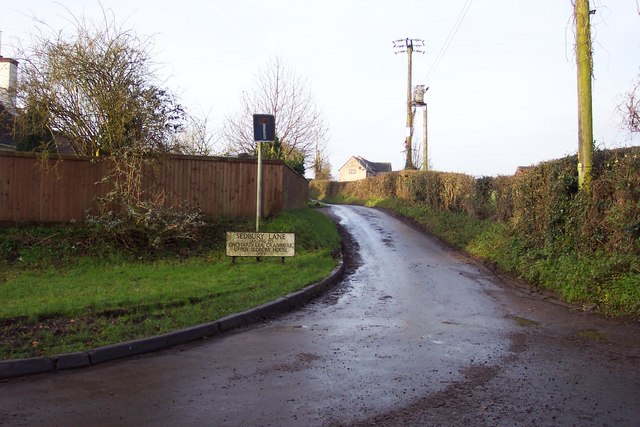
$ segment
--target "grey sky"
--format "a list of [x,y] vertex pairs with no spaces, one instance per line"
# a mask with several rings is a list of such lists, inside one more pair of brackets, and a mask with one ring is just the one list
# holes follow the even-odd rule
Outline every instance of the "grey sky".
[[[577,152],[576,70],[573,49],[572,5],[570,0],[543,0],[535,3],[518,0],[314,1],[288,0],[184,1],[180,2],[103,0],[102,5],[112,11],[125,28],[133,28],[141,36],[153,36],[159,63],[163,63],[168,86],[179,94],[182,101],[192,112],[210,112],[216,127],[237,110],[241,91],[250,89],[254,73],[276,55],[298,74],[308,79],[319,107],[323,111],[330,129],[329,149],[333,173],[354,154],[376,162],[392,162],[394,170],[404,167],[403,143],[405,132],[407,54],[394,55],[392,40],[409,37],[426,40],[425,55],[414,55],[414,83],[430,86],[426,97],[429,107],[429,150],[434,169],[482,175],[512,174],[518,165],[527,165]],[[594,47],[594,136],[598,146],[609,148],[640,143],[621,128],[616,108],[640,71],[640,17],[636,0],[591,0]],[[2,55],[11,56],[17,40],[28,45],[30,33],[35,31],[34,16],[58,30],[69,26],[69,14],[99,18],[101,13],[98,2],[72,1],[24,0],[5,5],[0,21],[3,38]],[[421,143],[421,112],[417,113],[416,143]],[[434,65],[450,34],[454,37],[434,69]],[[459,17],[463,17],[457,32],[451,33]]]

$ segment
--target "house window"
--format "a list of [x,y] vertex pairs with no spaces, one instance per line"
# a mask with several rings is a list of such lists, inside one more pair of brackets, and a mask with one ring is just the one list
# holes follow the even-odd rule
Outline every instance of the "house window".
[[350,170],[349,168],[349,174],[356,174],[357,172],[355,168],[351,168]]

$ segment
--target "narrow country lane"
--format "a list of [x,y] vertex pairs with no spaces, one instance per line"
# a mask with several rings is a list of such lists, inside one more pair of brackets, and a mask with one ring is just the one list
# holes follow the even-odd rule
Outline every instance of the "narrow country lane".
[[468,261],[418,231],[383,212],[362,207],[336,206],[330,208],[353,238],[360,254],[358,265],[337,288],[299,311],[229,334],[155,353],[85,369],[0,381],[0,425],[54,426],[101,425],[259,426],[368,425],[438,425],[508,426],[579,425],[639,426],[640,422],[640,329],[637,323],[626,323],[566,308],[496,281],[492,274]]

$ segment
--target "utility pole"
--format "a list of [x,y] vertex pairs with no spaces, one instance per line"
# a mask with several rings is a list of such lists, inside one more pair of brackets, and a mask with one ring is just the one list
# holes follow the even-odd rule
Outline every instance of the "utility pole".
[[423,53],[425,52],[421,49],[424,45],[424,40],[407,38],[393,41],[393,47],[396,49],[395,54],[407,52],[408,56],[408,73],[407,96],[407,132],[405,143],[406,156],[405,169],[415,169],[412,159],[412,145],[413,123],[412,86],[412,52]]
[[427,106],[426,102],[424,106],[423,119],[423,161],[422,170],[427,172],[428,168],[428,155],[427,132]]
[[596,12],[589,9],[589,0],[574,0],[574,16],[576,28],[576,52],[577,74],[578,104],[578,140],[579,144],[578,151],[578,173],[579,187],[587,191],[591,190],[593,143],[592,96],[592,50],[590,24],[590,15]]

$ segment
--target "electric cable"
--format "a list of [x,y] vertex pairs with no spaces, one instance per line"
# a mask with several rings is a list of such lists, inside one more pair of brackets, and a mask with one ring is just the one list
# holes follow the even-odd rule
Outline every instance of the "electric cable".
[[439,52],[433,65],[429,71],[427,75],[427,81],[429,81],[432,76],[437,68],[453,40],[466,16],[474,0],[466,0],[465,4],[462,7],[454,24],[445,41],[443,46]]

